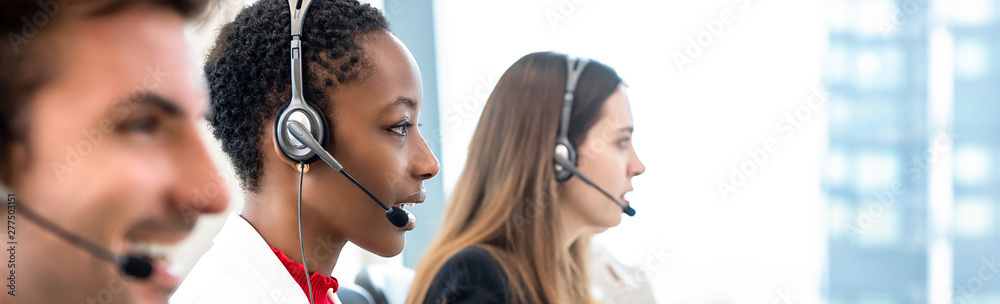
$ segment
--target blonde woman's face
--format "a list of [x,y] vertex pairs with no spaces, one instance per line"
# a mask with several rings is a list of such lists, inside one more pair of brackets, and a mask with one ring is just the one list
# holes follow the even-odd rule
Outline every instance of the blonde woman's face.
[[[603,104],[600,115],[592,128],[588,130],[581,145],[577,147],[578,159],[577,163],[579,170],[591,179],[600,187],[625,204],[629,204],[624,195],[632,190],[631,178],[644,172],[645,168],[633,148],[631,140],[634,125],[629,102],[622,84],[615,91]],[[603,231],[620,223],[623,214],[621,209],[593,187],[574,176],[563,184],[560,194],[560,212],[564,213],[562,217],[566,229],[580,229],[580,231]]]

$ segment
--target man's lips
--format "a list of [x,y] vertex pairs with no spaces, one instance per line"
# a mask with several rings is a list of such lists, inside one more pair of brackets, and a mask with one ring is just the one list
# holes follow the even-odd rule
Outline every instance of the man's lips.
[[125,236],[128,241],[133,242],[160,244],[174,244],[183,241],[193,230],[197,219],[188,219],[178,215],[163,219],[147,219],[136,223],[127,231]]
[[127,232],[126,236],[126,241],[130,243],[137,243],[161,245],[174,245],[179,243],[186,239],[190,235],[190,231],[142,231],[135,230]]
[[175,242],[167,243],[143,242],[129,240],[128,246],[125,250],[128,254],[146,258],[151,260],[164,261],[169,260],[169,258],[175,255],[179,248],[179,243]]
[[180,280],[178,276],[170,272],[170,267],[159,262],[153,261],[153,271],[150,276],[144,279],[138,279],[125,277],[129,284],[134,301],[138,303],[167,303],[169,296],[180,286]]
[[148,286],[150,290],[148,292],[161,295],[166,298],[180,286],[180,280],[178,276],[170,271],[171,269],[169,264],[157,261],[153,261],[153,273],[146,279],[138,281],[133,281],[133,284],[139,284]]
[[166,241],[169,243],[155,243],[162,240],[143,242],[129,240],[125,251],[127,255],[143,258],[149,260],[152,265],[152,272],[149,277],[143,278],[133,278],[132,283],[137,285],[140,290],[136,290],[144,297],[150,297],[153,299],[165,298],[171,293],[179,287],[180,279],[176,274],[172,273],[169,260],[178,253],[179,242],[173,241]]
[[170,261],[178,255],[180,243],[190,235],[194,225],[194,221],[186,220],[178,216],[173,216],[168,219],[149,219],[136,223],[125,235],[125,246],[121,249],[122,255],[128,255],[148,259],[152,264],[154,270],[148,278],[133,281],[149,287],[150,292],[168,294],[179,286],[179,278],[171,272]]

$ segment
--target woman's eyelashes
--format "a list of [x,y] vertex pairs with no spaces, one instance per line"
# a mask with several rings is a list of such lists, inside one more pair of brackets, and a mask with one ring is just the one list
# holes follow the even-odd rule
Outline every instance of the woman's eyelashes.
[[392,126],[386,130],[394,133],[399,136],[406,136],[408,133],[409,128],[413,126],[413,124],[408,121],[405,121],[405,122]]
[[620,139],[618,143],[621,148],[626,148],[630,140],[630,137],[624,137]]

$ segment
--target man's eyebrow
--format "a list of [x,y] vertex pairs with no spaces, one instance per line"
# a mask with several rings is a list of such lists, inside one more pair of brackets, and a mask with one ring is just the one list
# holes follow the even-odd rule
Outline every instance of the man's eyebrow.
[[399,97],[388,105],[378,112],[382,115],[386,114],[391,111],[395,107],[402,105],[407,106],[410,110],[415,111],[417,108],[417,102],[410,98],[409,97]]
[[137,94],[119,103],[115,108],[122,107],[149,106],[165,113],[173,117],[186,117],[186,112],[182,109],[174,102],[169,99],[157,94],[149,92],[144,92],[146,93]]
[[623,132],[632,133],[634,132],[634,126],[627,126],[620,129],[619,128],[619,132]]

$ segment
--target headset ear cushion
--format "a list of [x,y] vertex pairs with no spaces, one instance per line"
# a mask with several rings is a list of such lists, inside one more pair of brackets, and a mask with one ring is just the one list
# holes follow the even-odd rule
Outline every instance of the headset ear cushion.
[[[315,110],[319,117],[318,121],[322,125],[319,127],[324,128],[325,132],[322,132],[322,136],[317,141],[321,144],[324,149],[331,150],[332,146],[330,144],[332,140],[332,125],[325,112],[322,111],[322,109],[312,102],[308,100],[304,100],[306,104],[310,107]],[[318,161],[318,156],[313,157]]]
[[560,169],[557,164],[554,166],[557,166],[555,171],[556,175],[556,180],[559,182],[564,182],[571,178],[573,174],[569,171],[564,169]]
[[[317,127],[324,131],[317,140],[325,149],[329,149],[331,136],[329,134],[331,130],[329,121],[325,115],[317,105],[305,99],[306,105],[317,114]],[[280,125],[280,123],[282,116],[288,109],[291,104],[290,102],[285,102],[277,111],[274,120],[274,131],[273,135],[277,140],[279,132],[286,132],[286,127]],[[278,144],[283,156],[289,159],[298,161],[290,155],[284,143],[279,140]],[[310,164],[320,160],[319,156],[313,153],[313,156],[302,161],[305,163]]]
[[[572,165],[577,166],[575,149],[565,141],[559,139],[554,152],[554,157],[561,157],[569,161]],[[573,175],[572,171],[565,168],[554,161],[553,162],[554,169],[557,182],[563,182],[571,178]]]
[[274,124],[272,136],[277,143],[281,152],[285,158],[293,159],[286,152],[287,149],[284,144],[279,138],[278,134],[285,131],[284,127],[280,125],[281,117],[290,104],[290,102],[285,102],[277,110],[274,116]]

